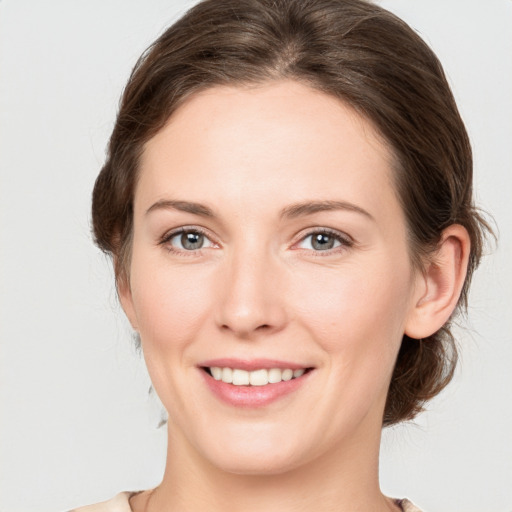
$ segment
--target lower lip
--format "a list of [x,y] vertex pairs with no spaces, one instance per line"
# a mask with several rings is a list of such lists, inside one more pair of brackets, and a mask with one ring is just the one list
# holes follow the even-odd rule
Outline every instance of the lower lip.
[[237,407],[253,408],[266,406],[298,390],[304,383],[312,372],[311,370],[299,377],[286,381],[282,381],[278,383],[269,384],[262,386],[238,386],[214,379],[210,374],[201,369],[201,372],[206,383],[215,396],[227,404]]

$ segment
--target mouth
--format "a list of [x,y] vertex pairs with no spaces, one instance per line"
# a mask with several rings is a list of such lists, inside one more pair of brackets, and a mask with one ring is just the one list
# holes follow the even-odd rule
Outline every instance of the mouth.
[[267,406],[285,396],[293,396],[310,380],[310,376],[315,368],[277,361],[263,360],[255,360],[251,362],[229,359],[205,362],[199,367],[208,389],[219,399],[225,403],[238,408],[258,408]]
[[269,384],[277,384],[284,381],[284,382],[299,378],[306,373],[312,370],[312,368],[303,368],[295,369],[287,368],[283,369],[279,368],[262,368],[250,371],[238,368],[213,366],[209,367],[200,367],[217,381],[236,386],[265,386]]

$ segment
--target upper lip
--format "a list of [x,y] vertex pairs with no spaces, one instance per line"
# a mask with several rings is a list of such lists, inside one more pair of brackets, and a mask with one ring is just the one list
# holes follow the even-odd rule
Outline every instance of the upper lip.
[[240,369],[248,371],[252,371],[260,369],[270,369],[274,368],[295,370],[309,368],[310,366],[288,361],[268,359],[267,358],[247,359],[223,358],[218,358],[205,361],[200,363],[198,366],[203,367],[215,367]]

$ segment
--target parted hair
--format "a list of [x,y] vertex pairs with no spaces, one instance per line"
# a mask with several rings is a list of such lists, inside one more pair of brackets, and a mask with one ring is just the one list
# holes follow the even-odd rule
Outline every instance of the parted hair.
[[[345,102],[372,123],[387,144],[394,158],[394,183],[406,218],[411,261],[420,269],[436,249],[445,228],[456,223],[466,227],[472,242],[466,279],[457,309],[466,309],[468,289],[473,272],[481,258],[483,239],[488,226],[473,204],[472,181],[472,155],[469,139],[441,65],[432,50],[407,24],[383,8],[363,0],[204,0],[193,7],[157,39],[137,61],[122,96],[116,122],[110,139],[106,161],[96,181],[93,193],[92,214],[94,237],[99,247],[114,257],[116,281],[128,280],[133,226],[133,203],[140,157],[145,143],[161,129],[176,109],[192,94],[217,85],[248,85],[286,79],[300,82]],[[404,336],[392,376],[382,424],[389,425],[414,418],[427,401],[439,393],[452,378],[457,361],[456,344],[450,330],[450,321],[432,336],[419,340]]]

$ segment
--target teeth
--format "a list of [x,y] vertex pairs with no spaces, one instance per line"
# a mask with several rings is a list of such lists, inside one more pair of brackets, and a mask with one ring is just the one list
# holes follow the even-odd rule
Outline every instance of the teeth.
[[232,383],[233,370],[230,368],[226,368],[228,367],[221,369],[222,373],[222,377],[221,378],[223,382],[228,383]]
[[293,371],[290,369],[286,369],[282,371],[282,380],[287,381],[292,379],[293,377]]
[[242,370],[238,369],[234,369],[232,375],[232,384],[237,385],[249,385],[249,372]]
[[253,386],[262,386],[268,384],[268,372],[265,368],[260,370],[252,371],[253,372],[248,372],[248,376],[250,384]]
[[221,368],[217,367],[211,367],[210,370],[215,380],[221,380],[222,378],[223,372]]
[[281,381],[282,379],[282,371],[279,369],[275,368],[268,370],[268,379],[269,383],[277,383]]
[[305,373],[305,369],[299,369],[295,370],[287,369],[282,370],[278,368],[266,369],[261,369],[253,371],[247,371],[239,369],[234,369],[227,367],[223,368],[217,367],[210,367],[209,369],[211,374],[215,380],[222,380],[223,382],[239,386],[262,386],[283,381],[287,381],[301,376]]

